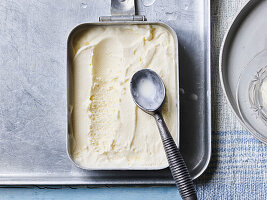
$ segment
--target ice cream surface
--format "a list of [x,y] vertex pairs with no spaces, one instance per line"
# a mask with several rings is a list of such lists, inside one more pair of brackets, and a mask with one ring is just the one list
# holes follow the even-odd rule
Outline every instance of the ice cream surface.
[[[71,41],[73,54],[72,61],[73,83],[73,109],[72,113],[73,135],[74,139],[72,153],[74,162],[83,168],[98,169],[125,169],[162,168],[168,166],[166,157],[157,127],[154,118],[144,112],[135,105],[130,93],[130,80],[134,73],[141,69],[146,68],[152,69],[160,75],[166,87],[166,100],[163,109],[163,114],[169,129],[176,141],[177,135],[177,87],[176,76],[177,72],[176,53],[176,46],[174,38],[168,29],[160,25],[117,25],[101,26],[90,26],[82,31],[74,35]],[[148,95],[154,92],[148,90]]]

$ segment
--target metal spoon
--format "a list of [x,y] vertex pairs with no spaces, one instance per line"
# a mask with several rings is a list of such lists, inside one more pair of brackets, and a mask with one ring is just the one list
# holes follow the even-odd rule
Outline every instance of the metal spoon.
[[162,80],[154,71],[148,69],[144,69],[135,73],[132,78],[130,84],[130,88],[133,99],[137,106],[147,113],[151,115],[155,118],[161,137],[169,164],[170,169],[173,177],[180,193],[183,199],[188,200],[196,200],[197,198],[194,186],[183,158],[172,137],[165,123],[161,113],[162,108],[165,99],[166,93],[164,84]]

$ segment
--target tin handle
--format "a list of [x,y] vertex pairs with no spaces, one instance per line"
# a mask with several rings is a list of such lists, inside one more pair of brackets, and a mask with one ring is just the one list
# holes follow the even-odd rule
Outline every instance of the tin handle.
[[106,21],[146,21],[145,16],[141,15],[135,15],[135,4],[134,0],[111,0],[111,6],[110,10],[111,12],[111,16],[100,16],[98,20],[103,22]]
[[131,15],[135,15],[135,5],[134,0],[111,0],[111,15],[114,16],[120,16],[124,15],[127,16]]
[[181,196],[184,200],[197,200],[197,197],[195,189],[193,185],[193,182],[191,178],[184,160],[171,135],[165,123],[161,113],[155,113],[154,115],[162,140],[166,155],[169,163],[169,167],[171,171],[173,177]]

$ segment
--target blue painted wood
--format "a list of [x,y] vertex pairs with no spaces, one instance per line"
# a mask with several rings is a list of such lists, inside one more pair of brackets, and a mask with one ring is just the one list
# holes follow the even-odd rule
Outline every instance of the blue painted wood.
[[69,200],[129,200],[181,200],[180,196],[175,186],[170,186],[166,187],[123,187],[101,188],[82,188],[76,189],[66,188],[50,189],[28,188],[0,188],[0,200],[17,200],[15,199],[22,200]]

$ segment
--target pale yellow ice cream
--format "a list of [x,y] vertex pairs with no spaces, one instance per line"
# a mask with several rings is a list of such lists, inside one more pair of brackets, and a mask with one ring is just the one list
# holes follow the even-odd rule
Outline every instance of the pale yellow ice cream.
[[177,132],[177,105],[176,96],[177,92],[176,79],[176,59],[175,40],[169,31],[164,27],[157,25],[129,25],[125,26],[95,26],[75,35],[72,41],[73,55],[73,68],[74,82],[73,95],[74,101],[72,118],[74,135],[73,158],[78,165],[85,168],[92,168],[101,169],[116,168],[120,169],[127,168],[159,168],[167,166],[167,161],[158,130],[155,121],[152,116],[145,113],[136,106],[132,99],[130,92],[130,80],[133,74],[140,69],[147,68],[154,70],[160,75],[165,84],[167,92],[167,98],[163,110],[163,115],[170,130],[175,140]]

